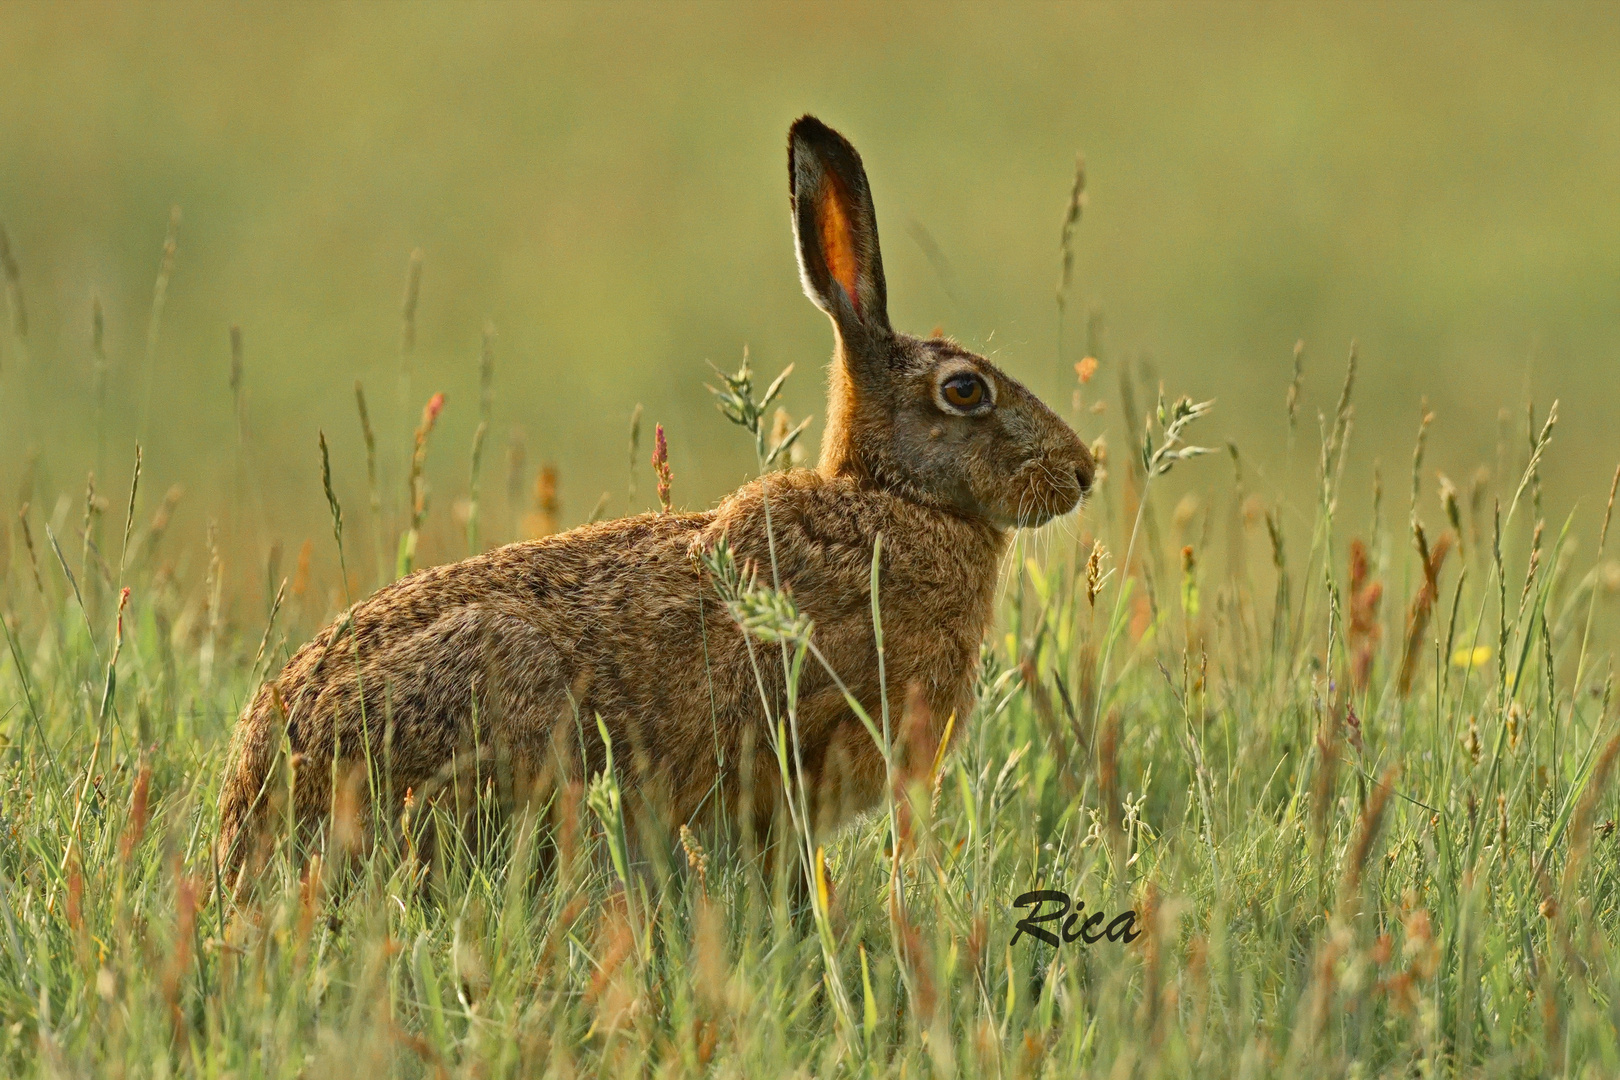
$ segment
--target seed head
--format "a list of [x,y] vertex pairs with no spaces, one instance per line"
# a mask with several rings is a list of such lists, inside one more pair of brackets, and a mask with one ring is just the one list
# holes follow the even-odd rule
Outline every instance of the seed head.
[[1089,605],[1094,608],[1097,595],[1108,577],[1113,573],[1112,569],[1106,572],[1102,571],[1102,562],[1109,555],[1101,540],[1095,540],[1085,568],[1086,586],[1086,593]]
[[669,513],[671,509],[670,493],[671,489],[672,473],[669,465],[666,438],[661,424],[656,424],[655,429],[655,443],[652,458],[652,464],[657,480],[657,490],[662,513]]

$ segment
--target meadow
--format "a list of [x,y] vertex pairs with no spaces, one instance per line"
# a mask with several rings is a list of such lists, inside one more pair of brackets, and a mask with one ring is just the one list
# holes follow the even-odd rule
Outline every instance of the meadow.
[[[97,8],[15,3],[0,14],[0,483],[0,1071],[15,1076],[1042,1076],[1620,1076],[1620,723],[1613,682],[1620,576],[1613,400],[1616,23],[1604,5],[1135,7],[811,8],[403,6],[392,23],[361,8]],[[705,505],[760,470],[812,463],[828,345],[825,321],[799,294],[782,200],[780,131],[808,107],[851,128],[874,179],[897,326],[924,333],[937,322],[1032,386],[1093,445],[1101,468],[1084,509],[1015,541],[957,750],[910,746],[883,810],[835,837],[785,823],[786,860],[687,834],[630,842],[611,771],[562,792],[554,831],[480,796],[475,841],[421,857],[405,820],[373,849],[347,850],[353,807],[333,806],[334,852],[279,852],[248,897],[223,893],[211,847],[230,728],[260,681],[351,602],[410,570],[605,517]],[[792,599],[712,567],[734,615],[764,641],[807,647]]]
[[[909,753],[886,810],[836,838],[788,830],[794,858],[765,863],[685,834],[643,844],[651,863],[632,866],[613,772],[562,792],[562,826],[542,832],[483,788],[479,846],[443,846],[428,867],[403,829],[351,859],[279,857],[241,903],[220,891],[210,840],[231,721],[256,683],[357,590],[410,569],[427,517],[420,476],[442,399],[427,401],[412,447],[410,512],[395,520],[335,495],[324,436],[306,482],[323,488],[331,518],[325,544],[349,578],[313,580],[310,553],[266,568],[263,617],[222,622],[223,566],[213,530],[190,571],[168,530],[173,500],[143,498],[138,455],[126,490],[91,491],[66,524],[23,511],[6,550],[4,847],[0,851],[0,1054],[10,1075],[252,1076],[387,1075],[1187,1075],[1611,1075],[1617,1063],[1615,776],[1620,744],[1608,647],[1620,569],[1604,556],[1615,488],[1586,503],[1597,553],[1576,555],[1569,512],[1543,503],[1541,476],[1557,462],[1557,405],[1532,410],[1466,492],[1425,481],[1426,413],[1409,469],[1375,497],[1371,520],[1347,522],[1336,508],[1356,417],[1353,352],[1335,406],[1309,422],[1299,404],[1306,357],[1296,351],[1294,382],[1278,387],[1276,437],[1316,462],[1317,484],[1285,493],[1250,485],[1239,450],[1197,443],[1212,406],[1146,386],[1128,366],[1087,355],[1075,364],[1075,422],[1109,397],[1145,423],[1137,445],[1100,449],[1100,484],[1083,514],[1018,538],[1004,578],[1002,623],[983,651],[977,707],[956,754]],[[814,640],[787,597],[714,567],[720,596],[762,642]],[[785,431],[746,365],[719,389],[765,468]],[[434,518],[440,544],[480,547],[482,439],[474,439],[464,512]],[[1225,471],[1229,497],[1169,501],[1159,487],[1170,472]],[[630,432],[631,466],[647,486],[678,486],[641,432]],[[522,529],[556,529],[541,499]],[[788,881],[797,863],[816,885],[807,895]],[[335,844],[354,810],[333,805]]]

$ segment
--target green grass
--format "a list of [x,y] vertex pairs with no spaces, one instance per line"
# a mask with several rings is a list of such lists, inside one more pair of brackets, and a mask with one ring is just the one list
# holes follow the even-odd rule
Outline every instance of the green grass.
[[[611,776],[570,794],[562,835],[543,837],[489,815],[486,850],[448,849],[425,884],[409,852],[384,843],[347,874],[275,860],[252,905],[235,911],[215,896],[210,843],[229,727],[257,680],[335,611],[344,591],[366,581],[365,506],[348,507],[348,580],[325,589],[294,569],[282,603],[257,568],[230,570],[214,541],[190,552],[122,510],[150,499],[106,486],[87,528],[14,529],[4,581],[6,644],[0,687],[5,772],[0,787],[0,1058],[8,1075],[404,1076],[613,1075],[1348,1076],[1615,1075],[1620,1066],[1616,957],[1615,735],[1608,563],[1575,555],[1563,508],[1542,507],[1542,475],[1558,462],[1554,422],[1532,413],[1496,472],[1459,500],[1424,486],[1420,436],[1409,499],[1392,477],[1370,524],[1334,516],[1354,409],[1350,378],[1314,449],[1279,386],[1275,441],[1319,464],[1315,486],[1270,491],[1230,454],[1188,460],[1200,414],[1161,402],[1142,447],[1112,450],[1097,496],[1080,518],[1019,539],[1009,562],[1000,624],[984,652],[978,710],[935,778],[917,769],[897,804],[834,839],[792,835],[807,862],[824,843],[831,890],[794,912],[783,871],[770,881],[736,852],[667,842],[640,871],[625,867]],[[1142,935],[1131,944],[1013,942],[1019,893],[1056,888],[1109,915],[1134,909]],[[739,601],[768,632],[801,634],[768,591]],[[1170,465],[1215,497],[1170,505],[1159,478]],[[1605,484],[1594,482],[1581,527],[1606,534]],[[388,523],[458,533],[443,511]],[[564,851],[554,874],[534,881],[543,843]],[[908,839],[891,856],[891,821]]]

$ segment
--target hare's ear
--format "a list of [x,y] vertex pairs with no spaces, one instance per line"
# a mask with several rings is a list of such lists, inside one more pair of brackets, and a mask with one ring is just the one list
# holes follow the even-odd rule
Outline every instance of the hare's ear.
[[808,297],[832,318],[846,345],[870,345],[891,335],[877,229],[869,185],[859,155],[845,138],[812,116],[804,116],[792,125],[789,135],[790,195],[802,283]]

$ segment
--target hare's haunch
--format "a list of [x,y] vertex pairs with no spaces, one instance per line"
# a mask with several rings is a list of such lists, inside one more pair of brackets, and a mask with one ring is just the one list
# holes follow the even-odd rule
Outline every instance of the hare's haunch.
[[[897,717],[909,686],[922,693],[935,729],[971,710],[980,642],[991,621],[994,591],[1009,532],[1071,511],[1090,485],[1094,461],[1077,435],[1030,392],[985,359],[944,338],[916,339],[890,329],[875,214],[861,158],[843,137],[808,115],[789,130],[789,190],[800,272],[806,293],[833,321],[836,345],[818,467],[766,474],[704,513],[647,515],[587,526],[412,574],[360,602],[305,646],[256,695],[237,725],[231,765],[221,795],[220,861],[227,878],[240,883],[273,828],[288,816],[313,829],[347,797],[367,822],[374,802],[392,819],[407,791],[427,800],[461,782],[460,772],[491,761],[508,792],[591,776],[605,765],[596,716],[610,732],[622,784],[637,805],[658,805],[668,824],[688,821],[744,799],[757,823],[770,821],[782,792],[761,698],[784,698],[782,665],[756,649],[756,661],[696,555],[725,537],[739,564],[772,567],[813,624],[816,647],[872,717],[885,686]],[[828,828],[882,800],[882,755],[830,676],[812,663],[804,667],[797,710],[803,765],[819,827]],[[871,613],[870,579],[874,542],[884,537],[879,586],[885,638],[885,680],[880,684]],[[286,739],[293,779],[277,768]]]

